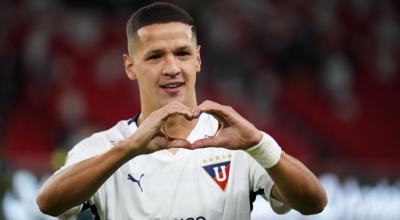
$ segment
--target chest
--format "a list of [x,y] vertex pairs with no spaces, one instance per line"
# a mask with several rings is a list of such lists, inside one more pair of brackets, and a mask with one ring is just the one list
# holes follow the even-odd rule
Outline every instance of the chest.
[[168,157],[163,157],[167,155],[155,155],[137,158],[122,166],[107,185],[107,197],[116,199],[120,205],[117,207],[107,207],[106,210],[115,210],[112,215],[117,215],[121,218],[162,219],[221,219],[224,214],[232,205],[232,201],[239,203],[248,203],[249,194],[249,187],[247,183],[246,171],[240,170],[235,159],[235,153],[231,151],[219,150],[208,152],[199,152]]

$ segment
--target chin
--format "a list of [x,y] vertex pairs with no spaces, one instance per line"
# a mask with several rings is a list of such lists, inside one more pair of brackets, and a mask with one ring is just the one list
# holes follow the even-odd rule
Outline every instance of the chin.
[[169,97],[165,99],[160,101],[160,105],[161,103],[160,107],[162,107],[173,101],[177,101],[185,105],[186,105],[186,102],[184,98],[182,97]]

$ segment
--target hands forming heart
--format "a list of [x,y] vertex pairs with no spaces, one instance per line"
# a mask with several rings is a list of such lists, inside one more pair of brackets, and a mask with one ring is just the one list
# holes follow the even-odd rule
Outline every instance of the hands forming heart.
[[[202,103],[193,110],[191,110],[186,106],[178,102],[172,102],[153,112],[142,122],[134,134],[124,141],[128,147],[130,147],[135,155],[150,153],[163,149],[179,148],[193,149],[211,147],[220,147],[235,150],[245,150],[255,145],[261,141],[262,137],[262,133],[252,124],[236,112],[233,108],[226,106],[207,100]],[[215,134],[206,138],[197,140],[193,143],[188,142],[185,138],[194,126],[202,112],[211,114],[219,121],[219,125]]]
[[[165,136],[169,140],[182,139],[186,139],[187,137],[187,133],[183,132],[183,134],[176,134],[177,132],[176,133],[177,129],[179,131],[181,127],[182,129],[180,130],[185,130],[184,125],[183,124],[179,124],[177,123],[184,121],[184,122],[188,122],[190,121],[183,116],[178,114],[174,115],[172,115],[168,117],[165,121],[163,127],[162,125],[161,131]],[[223,122],[216,116],[213,117],[217,119],[218,125],[217,130],[211,135],[209,135],[205,138],[211,138],[217,136],[219,132],[223,127]],[[191,113],[195,113],[195,109],[194,111]]]

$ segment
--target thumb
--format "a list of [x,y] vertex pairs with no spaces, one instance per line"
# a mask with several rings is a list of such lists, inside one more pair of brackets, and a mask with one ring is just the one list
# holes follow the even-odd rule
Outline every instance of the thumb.
[[188,141],[184,139],[174,139],[170,141],[169,140],[166,146],[165,147],[169,149],[170,148],[189,148],[190,145],[191,147],[191,143]]
[[213,138],[208,138],[200,139],[191,144],[191,148],[194,149],[199,148],[214,147],[218,147],[220,145],[220,141],[215,137],[211,137]]

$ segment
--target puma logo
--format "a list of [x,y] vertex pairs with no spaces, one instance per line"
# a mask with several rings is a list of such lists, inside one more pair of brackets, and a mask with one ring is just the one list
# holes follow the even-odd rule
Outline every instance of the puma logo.
[[141,174],[140,178],[138,179],[140,180],[135,179],[131,174],[128,174],[128,180],[130,180],[135,183],[137,183],[141,191],[143,192],[143,190],[140,183],[141,180],[144,175],[145,174]]

